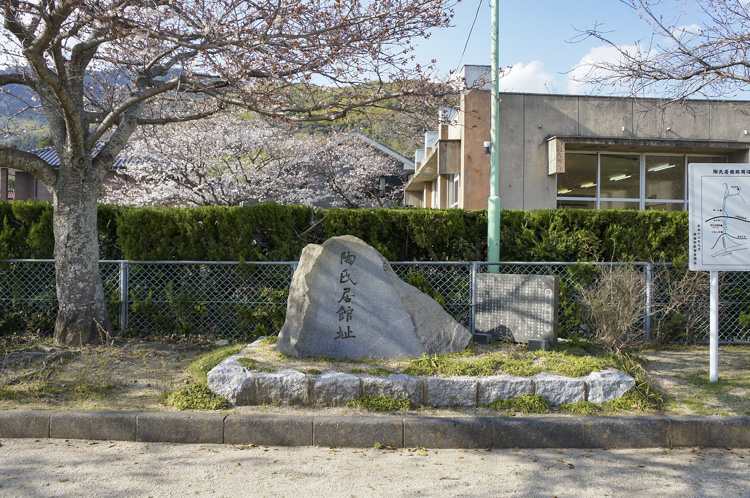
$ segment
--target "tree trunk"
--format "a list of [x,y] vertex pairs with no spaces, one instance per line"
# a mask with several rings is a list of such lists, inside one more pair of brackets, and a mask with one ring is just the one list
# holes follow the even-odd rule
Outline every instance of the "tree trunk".
[[112,333],[112,324],[105,305],[103,287],[99,269],[99,252],[97,222],[97,201],[102,179],[93,174],[94,178],[79,171],[69,169],[60,178],[53,194],[55,247],[56,286],[59,307],[54,336],[55,344],[76,346],[99,343],[106,340]]

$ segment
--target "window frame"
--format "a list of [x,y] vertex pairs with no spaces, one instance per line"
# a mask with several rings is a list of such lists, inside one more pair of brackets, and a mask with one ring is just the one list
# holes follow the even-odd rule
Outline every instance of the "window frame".
[[[565,151],[566,156],[570,154],[583,155],[596,155],[596,191],[594,197],[578,197],[562,196],[556,193],[560,190],[557,185],[560,174],[555,175],[556,209],[567,207],[559,203],[567,201],[594,203],[595,209],[600,211],[602,203],[619,202],[638,203],[638,210],[646,210],[647,204],[669,204],[680,205],[682,210],[687,210],[688,202],[688,193],[687,176],[688,158],[704,158],[723,159],[722,163],[728,163],[728,155],[713,154],[678,153],[660,152],[630,152],[608,151]],[[601,178],[602,155],[619,155],[639,156],[639,198],[601,198]],[[682,199],[663,199],[659,198],[651,199],[646,199],[646,160],[648,156],[681,157],[683,165],[683,176],[685,180],[682,187],[683,194]],[[604,209],[617,209],[604,207]]]
[[450,174],[448,177],[448,209],[459,209],[460,183],[459,174]]

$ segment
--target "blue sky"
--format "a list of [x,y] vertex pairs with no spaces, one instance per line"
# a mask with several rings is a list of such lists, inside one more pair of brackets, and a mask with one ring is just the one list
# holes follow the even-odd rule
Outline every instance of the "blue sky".
[[[501,90],[537,93],[572,93],[576,94],[605,93],[584,85],[570,83],[569,74],[584,58],[593,54],[599,57],[613,56],[614,50],[605,48],[603,43],[595,39],[580,40],[579,31],[599,24],[616,44],[631,45],[650,36],[650,27],[631,10],[617,0],[577,0],[573,1],[531,0],[499,0],[501,10],[500,33],[500,62],[502,67],[513,66],[501,82]],[[430,39],[420,42],[416,53],[420,62],[427,62],[432,58],[436,58],[440,76],[457,68],[478,7],[479,14],[461,64],[490,65],[491,7],[490,0],[464,0],[455,8],[454,27],[434,32]]]

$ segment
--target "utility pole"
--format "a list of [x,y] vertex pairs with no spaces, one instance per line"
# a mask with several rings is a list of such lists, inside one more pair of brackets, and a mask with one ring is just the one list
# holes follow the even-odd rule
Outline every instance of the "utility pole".
[[[487,258],[488,262],[498,262],[500,258],[500,226],[501,200],[499,196],[499,116],[500,110],[499,87],[499,75],[500,71],[499,58],[499,0],[492,0],[491,73],[492,84],[491,105],[490,169],[490,195],[488,201],[488,251]],[[499,270],[498,266],[490,266],[489,271],[496,274]]]

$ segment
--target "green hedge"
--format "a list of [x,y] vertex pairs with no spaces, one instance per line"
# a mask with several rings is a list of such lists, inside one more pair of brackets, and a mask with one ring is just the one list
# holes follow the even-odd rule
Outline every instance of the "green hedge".
[[[330,209],[323,212],[300,206],[283,206],[270,203],[247,207],[171,208],[130,208],[100,205],[98,224],[102,259],[157,260],[205,260],[284,261],[297,260],[303,247],[310,242],[319,243],[332,236],[348,234],[357,236],[375,247],[389,260],[485,260],[487,220],[485,211],[437,210],[410,208],[380,209]],[[688,217],[686,212],[557,210],[502,211],[501,230],[501,261],[621,261],[642,260],[685,261],[688,253]],[[0,202],[0,259],[19,258],[51,258],[53,250],[52,209],[48,203]]]
[[[503,211],[501,221],[501,261],[620,261],[643,260],[685,261],[688,253],[688,217],[686,212],[671,212],[608,210],[567,210]],[[403,208],[399,209],[355,210],[332,209],[325,212],[326,237],[349,234],[358,236],[378,249],[390,260],[485,260],[487,243],[487,216],[485,211],[439,210]]]
[[50,203],[32,202],[0,202],[0,220],[2,224],[0,228],[0,259],[45,259],[53,257],[54,243],[52,236],[52,209]]
[[119,212],[116,238],[125,260],[159,260],[230,261],[238,260],[251,261],[287,261],[296,260],[307,241],[305,237],[299,236],[312,224],[314,209],[300,206],[283,206],[271,203],[247,207],[159,208],[126,209]]

